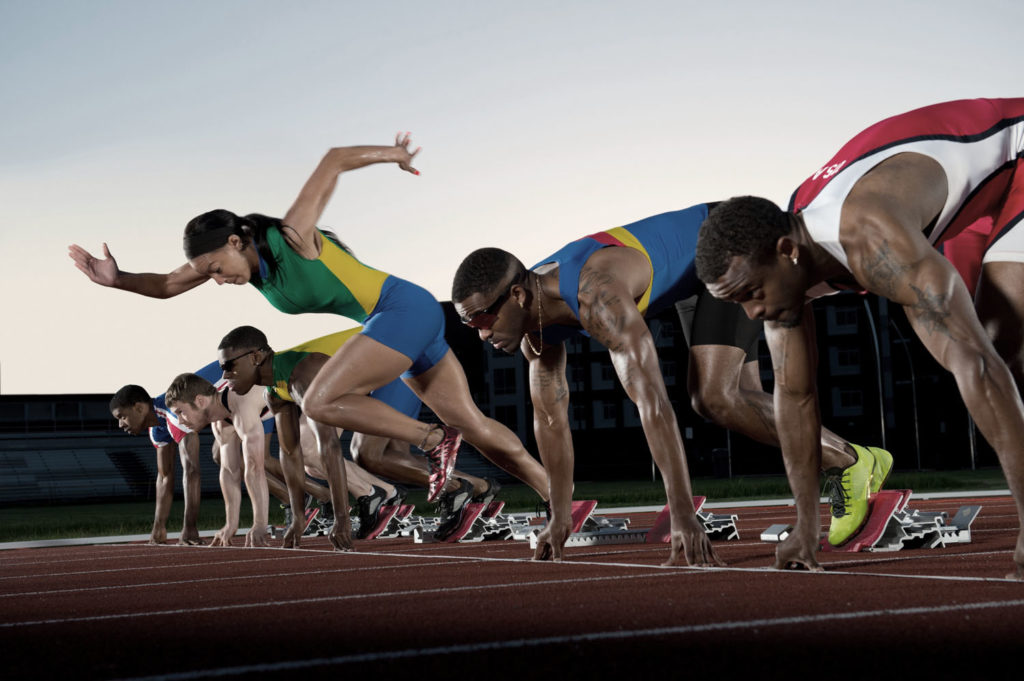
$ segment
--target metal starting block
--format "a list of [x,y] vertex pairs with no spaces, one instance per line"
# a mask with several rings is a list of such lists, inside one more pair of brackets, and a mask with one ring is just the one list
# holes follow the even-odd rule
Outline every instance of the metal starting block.
[[413,525],[418,521],[417,517],[411,515],[415,507],[413,504],[403,504],[396,509],[382,529],[376,536],[376,538],[395,538],[401,536],[411,536]]
[[869,551],[896,551],[905,548],[936,548],[958,543],[969,543],[971,539],[970,526],[982,509],[980,505],[961,506],[950,520],[945,512],[925,512],[907,509],[906,504],[911,494],[911,490],[900,490],[905,494],[902,504],[888,519],[881,533],[875,541],[863,549]]
[[[572,532],[566,542],[565,547],[593,546],[597,545],[643,543],[647,532],[642,530],[629,530],[629,518],[608,518],[592,515],[598,504],[595,500],[572,501]],[[537,536],[542,528],[534,526],[526,536],[533,550],[537,547]]]
[[467,503],[464,509],[462,519],[457,529],[450,535],[442,540],[437,540],[434,536],[439,527],[440,518],[432,518],[413,528],[412,535],[415,543],[432,543],[436,541],[441,541],[450,543],[459,542],[479,542],[488,539],[500,539],[505,538],[508,522],[499,514],[505,503],[501,501],[493,501],[486,505],[479,503]]
[[793,526],[788,524],[774,524],[766,528],[761,534],[759,539],[763,542],[771,542],[776,543],[784,541],[793,530]]
[[[736,524],[738,516],[734,514],[726,515],[717,515],[701,510],[707,498],[703,496],[696,496],[693,500],[697,515],[703,524],[707,535],[712,539],[732,540],[740,538]],[[666,504],[656,519],[654,525],[646,536],[645,543],[671,543],[671,524],[670,507]]]
[[[883,490],[870,497],[868,518],[861,530],[844,545],[836,547],[829,544],[826,537],[822,538],[820,546],[823,552],[895,551],[907,548],[935,548],[957,543],[969,543],[971,539],[970,526],[981,510],[981,505],[961,506],[951,520],[946,512],[928,512],[908,509],[907,505],[912,494],[912,490]],[[761,541],[783,541],[792,529],[790,525],[772,525],[761,534]]]

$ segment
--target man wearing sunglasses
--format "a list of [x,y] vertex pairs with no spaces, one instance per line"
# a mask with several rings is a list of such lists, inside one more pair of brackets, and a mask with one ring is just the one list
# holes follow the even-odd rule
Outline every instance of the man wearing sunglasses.
[[[481,339],[510,354],[520,348],[530,363],[530,381],[536,437],[550,484],[552,519],[539,538],[535,559],[560,558],[569,533],[573,462],[573,450],[568,418],[565,339],[578,332],[592,337],[607,348],[624,389],[637,406],[648,445],[664,479],[671,514],[672,544],[668,565],[684,558],[691,566],[720,564],[695,514],[682,439],[660,370],[656,348],[644,318],[677,303],[690,344],[690,393],[697,412],[762,442],[778,445],[770,396],[762,391],[755,359],[761,323],[747,319],[740,306],[720,303],[709,295],[697,277],[693,263],[698,231],[713,204],[702,204],[657,216],[575,240],[528,270],[515,256],[499,249],[480,249],[467,256],[454,277],[452,300],[464,322],[478,331]],[[833,538],[840,542],[853,535],[867,516],[867,501],[875,463],[887,473],[892,460],[886,451],[856,447],[823,429],[823,461],[838,477],[835,499],[840,517]],[[884,478],[881,469],[876,479],[879,486]],[[696,295],[695,306],[684,302]]]

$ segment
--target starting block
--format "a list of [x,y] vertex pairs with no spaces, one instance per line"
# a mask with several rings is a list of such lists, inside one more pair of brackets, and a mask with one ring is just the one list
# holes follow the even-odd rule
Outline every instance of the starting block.
[[[717,515],[702,511],[702,507],[706,500],[705,496],[697,496],[693,498],[696,514],[703,524],[707,535],[712,539],[720,539],[729,540],[740,539],[736,523],[738,516],[734,514],[728,515]],[[645,543],[671,543],[671,521],[670,508],[667,503],[657,517],[653,526],[646,536]]]
[[[826,537],[822,538],[820,548],[824,552],[895,551],[907,548],[935,548],[957,543],[969,543],[971,539],[970,526],[981,510],[981,505],[961,506],[951,520],[945,512],[924,512],[907,508],[912,494],[912,490],[882,490],[870,497],[868,519],[860,531],[847,543],[838,547],[829,544]],[[773,525],[762,532],[761,541],[778,542],[784,540],[792,529],[790,525]]]
[[[629,518],[609,518],[593,515],[598,503],[594,500],[572,501],[572,532],[566,542],[565,547],[593,546],[597,545],[642,543],[646,532],[641,530],[629,530]],[[529,541],[531,549],[537,549],[537,538],[540,528],[533,527],[526,537]]]
[[419,520],[411,514],[415,507],[413,504],[404,504],[394,508],[395,512],[390,518],[387,523],[383,528],[376,536],[376,538],[395,538],[401,536],[411,536],[413,524]]
[[467,503],[464,508],[462,518],[458,527],[454,532],[443,540],[438,540],[434,536],[439,526],[440,518],[425,519],[422,523],[412,529],[412,536],[415,543],[430,543],[441,541],[448,543],[463,542],[478,542],[493,538],[506,538],[498,535],[503,533],[505,522],[500,513],[504,506],[504,501],[493,501],[486,505],[479,503]]
[[[305,522],[304,528],[302,536],[318,536],[326,534],[326,531],[321,531],[319,523],[314,524],[320,512],[320,507],[312,507],[304,510]],[[286,526],[278,526],[268,525],[268,533],[271,538],[283,538],[289,528]]]
[[[380,512],[376,526],[370,530],[364,538],[367,540],[374,539],[381,535],[388,527],[393,519],[398,513],[401,507],[400,506],[382,506]],[[355,531],[355,526],[352,530]]]

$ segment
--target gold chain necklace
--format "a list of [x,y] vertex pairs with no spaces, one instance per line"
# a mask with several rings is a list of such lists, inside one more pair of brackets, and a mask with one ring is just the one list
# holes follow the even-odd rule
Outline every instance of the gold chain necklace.
[[541,296],[542,294],[539,281],[539,276],[534,272],[535,278],[536,289],[536,294],[538,302],[538,334],[540,345],[540,349],[535,348],[529,337],[529,331],[524,335],[528,345],[533,353],[539,357],[544,347],[542,332],[542,307]]

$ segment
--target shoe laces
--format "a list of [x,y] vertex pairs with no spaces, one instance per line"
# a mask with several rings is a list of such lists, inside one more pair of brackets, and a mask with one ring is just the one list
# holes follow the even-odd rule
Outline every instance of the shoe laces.
[[828,474],[825,480],[823,493],[828,497],[832,516],[836,518],[840,518],[848,515],[846,507],[849,496],[843,483],[843,478],[847,476],[845,471]]

